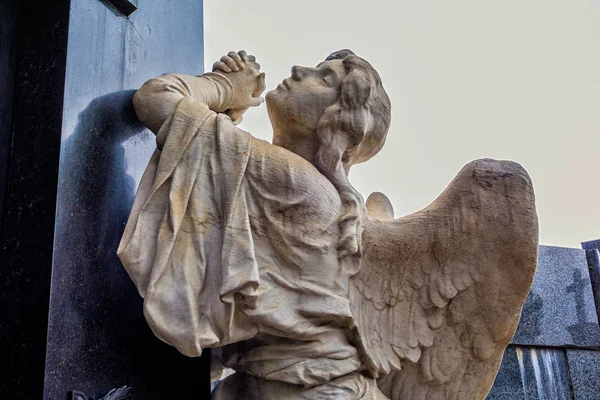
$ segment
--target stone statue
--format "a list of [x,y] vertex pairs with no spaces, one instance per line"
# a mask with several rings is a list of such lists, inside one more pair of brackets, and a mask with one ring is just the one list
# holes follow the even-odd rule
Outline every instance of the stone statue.
[[435,202],[421,211],[395,220],[389,200],[381,193],[372,194],[366,202],[348,181],[349,168],[374,156],[384,144],[390,122],[390,102],[377,72],[368,62],[347,50],[340,50],[314,68],[294,66],[291,75],[265,96],[273,131],[273,143],[265,142],[236,127],[247,108],[261,104],[265,82],[254,57],[243,51],[228,53],[203,76],[165,75],[148,81],[137,91],[133,101],[138,118],[156,134],[157,148],[143,176],[118,254],[144,300],[144,314],[155,335],[188,356],[199,356],[204,348],[220,348],[222,364],[238,372],[224,379],[213,392],[214,399],[483,399],[491,388],[505,349],[514,332],[537,265],[537,223],[532,185],[527,173],[516,163],[484,159],[467,164]]

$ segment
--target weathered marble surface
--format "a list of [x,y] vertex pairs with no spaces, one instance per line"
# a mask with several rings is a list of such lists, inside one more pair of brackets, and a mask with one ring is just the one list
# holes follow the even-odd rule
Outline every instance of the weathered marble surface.
[[378,193],[365,202],[347,179],[351,167],[374,156],[383,146],[390,122],[390,101],[373,66],[348,50],[340,50],[314,68],[295,66],[289,78],[267,94],[267,107],[273,127],[273,144],[262,141],[235,127],[249,107],[260,105],[265,80],[253,56],[232,52],[213,65],[214,72],[201,76],[167,75],[147,81],[133,98],[135,110],[141,121],[156,134],[157,148],[143,177],[118,251],[122,262],[144,300],[144,315],[156,335],[188,356],[199,356],[204,348],[221,347],[223,364],[238,371],[217,385],[214,399],[403,399],[484,398],[493,382],[505,348],[513,334],[536,269],[537,224],[531,180],[518,163],[480,159],[465,166],[442,194],[425,210],[394,220],[389,200]]

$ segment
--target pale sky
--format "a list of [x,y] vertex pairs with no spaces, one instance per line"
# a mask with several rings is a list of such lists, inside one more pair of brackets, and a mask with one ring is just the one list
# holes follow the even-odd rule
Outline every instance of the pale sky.
[[[600,213],[597,159],[600,149],[600,2],[589,0],[506,0],[500,1],[460,0],[449,1],[379,0],[204,0],[205,58],[206,70],[227,51],[244,49],[255,55],[267,77],[267,89],[272,89],[288,75],[293,64],[314,66],[333,51],[348,48],[369,61],[379,72],[392,103],[392,123],[385,147],[374,159],[353,168],[350,177],[352,183],[366,198],[372,191],[382,191],[392,200],[397,217],[423,209],[440,194],[462,166],[474,159],[487,157],[513,160],[524,166],[533,179],[539,220],[541,244],[580,248],[580,241],[600,238]],[[270,140],[272,132],[264,105],[248,112],[241,127],[259,138]]]

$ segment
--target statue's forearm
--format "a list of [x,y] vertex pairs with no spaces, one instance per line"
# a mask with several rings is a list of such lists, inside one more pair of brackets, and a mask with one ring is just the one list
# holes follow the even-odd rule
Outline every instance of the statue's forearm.
[[208,73],[201,76],[171,75],[165,75],[148,81],[134,94],[133,103],[137,115],[141,122],[156,134],[168,116],[172,114],[182,97],[191,96],[201,104],[205,105],[211,110],[217,112],[224,112],[232,102],[233,96],[233,88],[230,82],[222,75],[215,73]]

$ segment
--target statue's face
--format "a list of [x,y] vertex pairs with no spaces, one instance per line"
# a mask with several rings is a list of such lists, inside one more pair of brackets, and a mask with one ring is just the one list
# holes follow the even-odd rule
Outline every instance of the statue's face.
[[[274,142],[278,140],[277,135],[285,135],[287,131],[290,134],[315,137],[317,124],[326,109],[337,101],[341,82],[346,73],[342,60],[332,60],[321,63],[317,68],[293,66],[291,77],[287,78],[273,90],[269,91],[266,96],[267,109],[275,132]],[[285,141],[284,137],[280,139]]]

